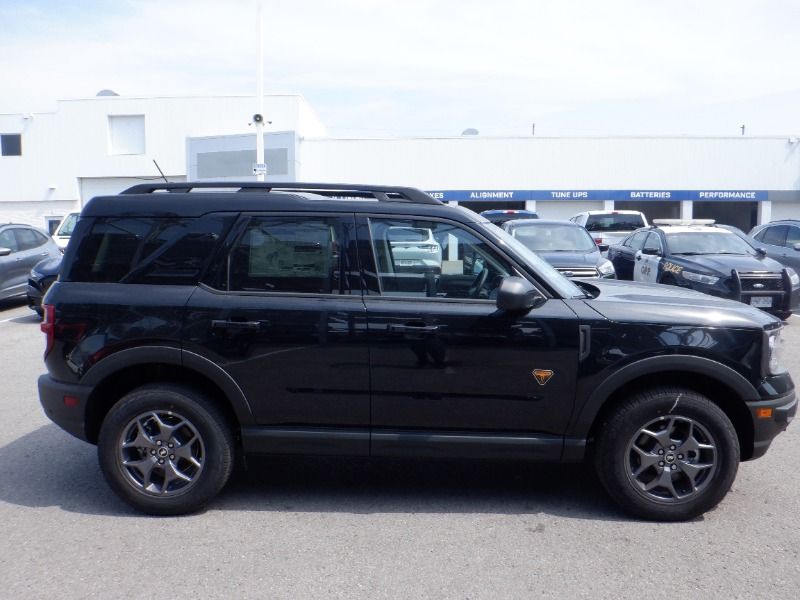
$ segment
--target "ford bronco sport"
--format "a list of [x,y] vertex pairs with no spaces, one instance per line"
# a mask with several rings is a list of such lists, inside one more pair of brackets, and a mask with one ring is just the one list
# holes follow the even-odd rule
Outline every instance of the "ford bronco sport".
[[[750,306],[677,288],[602,280],[571,282],[512,237],[469,210],[447,206],[413,188],[291,183],[225,183],[140,184],[119,195],[92,198],[77,223],[58,279],[44,297],[47,373],[39,379],[40,400],[48,416],[65,430],[97,446],[103,474],[116,493],[135,508],[151,514],[179,514],[198,510],[212,500],[228,480],[236,453],[499,458],[571,462],[591,460],[606,491],[630,514],[648,519],[683,520],[702,514],[720,502],[732,485],[739,462],[760,457],[797,411],[793,381],[779,362],[781,321]],[[437,269],[398,264],[392,235],[399,230],[429,232],[437,257]]]

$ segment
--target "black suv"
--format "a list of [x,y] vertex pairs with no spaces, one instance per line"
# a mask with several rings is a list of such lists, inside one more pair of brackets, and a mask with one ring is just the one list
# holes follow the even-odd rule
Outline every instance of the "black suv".
[[[760,457],[796,412],[794,385],[779,360],[781,322],[749,306],[677,288],[667,295],[660,286],[600,280],[571,282],[513,238],[472,211],[447,206],[412,188],[306,184],[223,183],[139,184],[118,196],[93,198],[85,207],[64,258],[61,275],[44,298],[47,373],[39,379],[40,400],[48,416],[71,434],[98,445],[100,464],[108,483],[128,504],[151,514],[177,514],[197,510],[213,498],[228,480],[236,453],[497,458],[574,462],[589,458],[610,495],[628,512],[645,518],[673,520],[689,519],[715,506],[730,489],[740,461]],[[410,229],[430,231],[437,268],[410,269],[397,263],[395,234]]]

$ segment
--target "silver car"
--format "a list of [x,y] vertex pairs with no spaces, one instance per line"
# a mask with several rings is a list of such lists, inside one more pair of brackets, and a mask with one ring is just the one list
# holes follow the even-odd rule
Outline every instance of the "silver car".
[[46,258],[61,256],[60,250],[54,241],[43,231],[28,225],[16,224],[1,224],[0,229],[0,299],[26,294],[29,274],[34,265]]
[[440,273],[442,264],[442,247],[435,238],[430,228],[400,227],[395,226],[388,229],[388,239],[394,259],[394,263],[398,270],[420,272],[431,271]]

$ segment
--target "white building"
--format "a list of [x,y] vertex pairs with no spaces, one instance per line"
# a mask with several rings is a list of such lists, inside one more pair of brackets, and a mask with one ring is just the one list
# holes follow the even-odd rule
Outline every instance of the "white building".
[[[649,217],[709,217],[747,229],[756,224],[780,218],[800,217],[800,140],[794,136],[762,138],[730,137],[503,138],[480,136],[441,138],[344,139],[328,137],[324,126],[301,96],[266,96],[265,117],[270,122],[265,139],[268,180],[342,182],[408,185],[425,189],[441,199],[463,203],[477,210],[492,207],[530,208],[549,218],[566,218],[585,209],[644,209]],[[160,98],[103,97],[59,102],[55,113],[0,115],[0,134],[11,135],[10,149],[20,140],[21,156],[0,156],[0,220],[19,220],[41,225],[100,193],[114,193],[130,185],[159,178],[155,159],[169,180],[251,180],[255,153],[254,129],[248,125],[256,105],[254,97]]]

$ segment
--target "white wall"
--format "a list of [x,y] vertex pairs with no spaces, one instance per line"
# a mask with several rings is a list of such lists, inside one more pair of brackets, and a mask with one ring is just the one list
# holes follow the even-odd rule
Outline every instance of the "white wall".
[[785,202],[771,202],[771,211],[770,220],[773,221],[785,219],[800,219],[800,207],[797,203]]
[[[93,195],[92,191],[82,194],[82,182],[90,181],[159,178],[159,173],[153,162],[154,158],[170,180],[182,180],[186,173],[186,139],[190,137],[254,132],[249,124],[256,109],[256,99],[251,96],[147,98],[133,98],[119,96],[58,101],[55,113],[0,114],[0,133],[20,133],[22,137],[22,157],[0,157],[0,221],[13,214],[27,222],[37,219],[50,203],[76,203]],[[325,127],[302,97],[297,95],[265,96],[265,119],[272,122],[265,131],[295,131],[302,135],[325,136]],[[114,115],[144,115],[145,134],[143,154],[113,155],[109,152],[108,117]],[[8,205],[19,203],[46,203],[41,206],[28,204],[14,208]]]
[[562,202],[554,201],[537,201],[536,206],[536,211],[541,219],[562,219],[566,220],[578,213],[593,210],[603,210],[603,202],[584,202],[566,201]]
[[303,139],[300,144],[300,179],[311,181],[353,182],[413,185],[425,189],[573,189],[688,189],[797,190],[800,170],[800,152],[784,138],[533,138],[491,138],[476,136],[463,138],[358,140],[348,139]]

